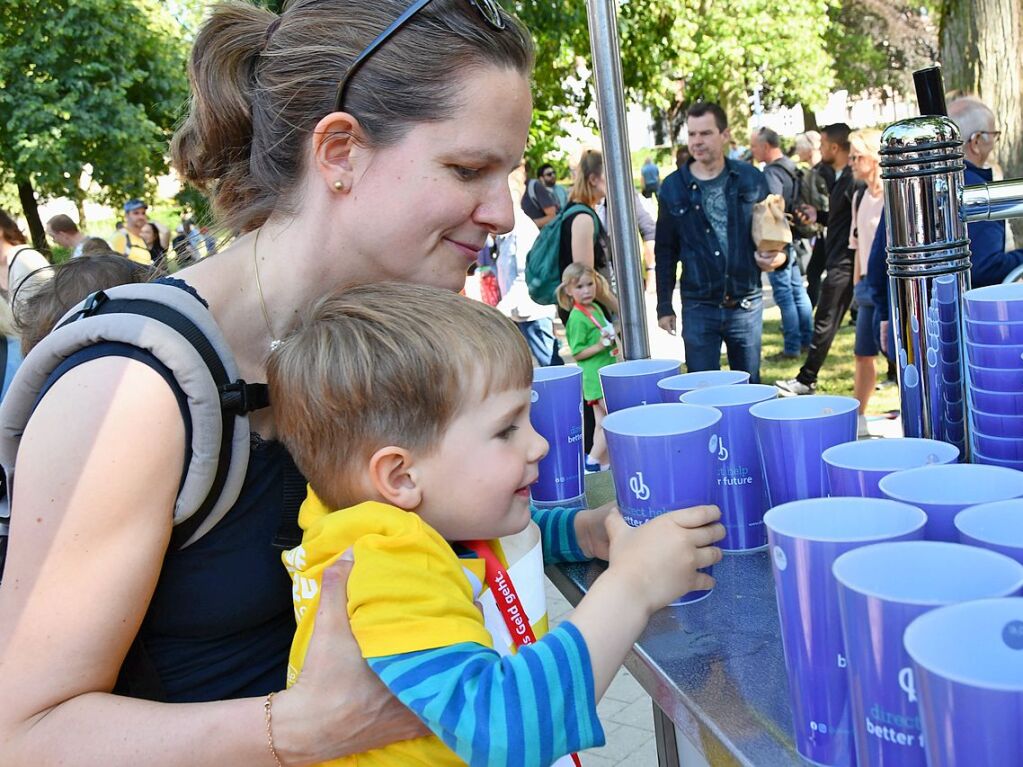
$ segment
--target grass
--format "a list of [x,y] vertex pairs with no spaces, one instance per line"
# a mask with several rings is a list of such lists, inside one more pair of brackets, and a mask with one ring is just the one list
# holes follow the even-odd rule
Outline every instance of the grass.
[[[848,316],[837,335],[818,378],[818,392],[837,395],[853,396],[854,368],[854,328],[848,324]],[[762,342],[761,382],[771,384],[775,381],[794,378],[803,362],[802,358],[788,362],[775,362],[767,359],[783,350],[780,313],[776,306],[764,311],[764,324]],[[874,393],[868,405],[868,414],[882,414],[899,408],[899,397],[897,387],[888,387]],[[879,382],[885,380],[887,373],[887,363],[880,355],[875,362]],[[728,367],[723,359],[722,367]]]

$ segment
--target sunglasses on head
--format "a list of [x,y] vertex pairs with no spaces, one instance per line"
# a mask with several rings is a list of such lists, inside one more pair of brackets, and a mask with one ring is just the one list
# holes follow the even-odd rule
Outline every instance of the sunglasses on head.
[[[359,69],[382,45],[405,25],[414,15],[431,2],[431,0],[417,0],[385,29],[364,49],[355,58],[338,85],[334,111],[342,111],[345,96],[348,84]],[[466,0],[477,10],[484,21],[492,28],[498,30],[503,30],[506,25],[499,6],[495,0]]]

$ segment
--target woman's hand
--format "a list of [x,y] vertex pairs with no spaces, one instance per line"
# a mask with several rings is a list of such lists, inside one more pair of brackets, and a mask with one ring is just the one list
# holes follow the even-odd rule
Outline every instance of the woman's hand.
[[346,585],[352,566],[352,561],[341,560],[324,571],[320,603],[304,666],[298,681],[289,689],[274,696],[272,714],[274,742],[283,763],[289,765],[310,764],[382,747],[392,742],[429,735],[429,731],[413,713],[396,699],[369,668],[352,633],[346,610],[347,599]]
[[618,508],[616,502],[612,501],[593,509],[587,509],[579,512],[575,517],[574,522],[578,546],[588,558],[608,560],[610,541],[605,523],[606,518],[611,514],[618,514]]

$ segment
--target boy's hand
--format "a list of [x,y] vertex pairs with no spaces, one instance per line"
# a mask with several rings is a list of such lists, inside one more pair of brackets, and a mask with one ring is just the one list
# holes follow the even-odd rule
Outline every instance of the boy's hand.
[[714,584],[714,578],[697,570],[709,567],[722,559],[722,551],[712,545],[724,537],[725,529],[718,521],[721,513],[716,506],[700,506],[666,513],[637,528],[630,527],[618,513],[605,517],[610,543],[610,573],[629,582],[636,599],[644,600],[651,613],[691,591],[710,589]]
[[605,523],[605,521],[610,514],[619,514],[616,502],[612,501],[596,508],[581,511],[573,518],[578,546],[588,558],[595,558],[608,561],[610,541]]

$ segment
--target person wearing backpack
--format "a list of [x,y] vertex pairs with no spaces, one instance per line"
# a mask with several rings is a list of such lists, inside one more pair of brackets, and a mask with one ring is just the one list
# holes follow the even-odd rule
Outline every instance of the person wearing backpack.
[[[188,376],[170,373],[155,354],[133,344],[104,341],[51,380],[20,435],[11,494],[10,540],[0,593],[0,748],[5,767],[63,763],[78,767],[286,765],[318,763],[427,733],[421,722],[383,688],[362,659],[346,617],[346,583],[353,564],[343,562],[324,574],[319,612],[301,677],[285,691],[287,653],[295,628],[292,588],[274,544],[294,540],[295,521],[286,517],[290,457],[277,440],[273,407],[246,412],[243,443],[251,448],[236,498],[218,522],[178,544],[174,522],[181,483],[193,480],[191,468],[218,468],[203,431],[185,421],[194,404],[178,397]],[[191,109],[170,147],[174,165],[188,182],[210,190],[223,230],[241,233],[227,248],[158,284],[125,286],[94,294],[75,313],[94,317],[119,296],[166,294],[205,318],[234,369],[229,386],[213,394],[245,393],[266,379],[266,357],[295,326],[299,310],[349,285],[400,280],[458,291],[485,236],[512,228],[507,176],[523,154],[531,118],[532,45],[527,30],[490,0],[429,5],[408,16],[404,0],[318,0],[289,3],[282,15],[239,1],[216,6],[198,32],[190,62]],[[50,334],[28,355],[0,413],[5,422],[11,397],[44,385],[21,375],[84,317]],[[578,513],[568,538],[602,534],[607,507]],[[148,702],[132,689],[154,678],[163,694]],[[209,364],[197,357],[185,373],[209,382]],[[146,664],[119,679],[132,648]],[[109,326],[150,328],[130,318],[112,317]],[[373,40],[400,17],[402,34]]]
[[[812,309],[799,266],[795,249],[791,244],[786,250],[784,263],[774,270],[767,273],[772,289],[773,298],[781,313],[783,350],[775,359],[787,361],[798,359],[809,346],[812,335]],[[801,173],[792,160],[781,151],[779,135],[770,128],[764,127],[751,136],[751,149],[755,162],[764,163],[763,171],[770,193],[781,196],[785,204],[785,212],[791,222],[800,198]],[[793,243],[799,237],[793,225]]]
[[27,239],[12,217],[5,211],[0,208],[0,293],[17,315],[17,308],[29,294],[33,285],[48,277],[46,269],[51,264],[42,253],[27,244]]

